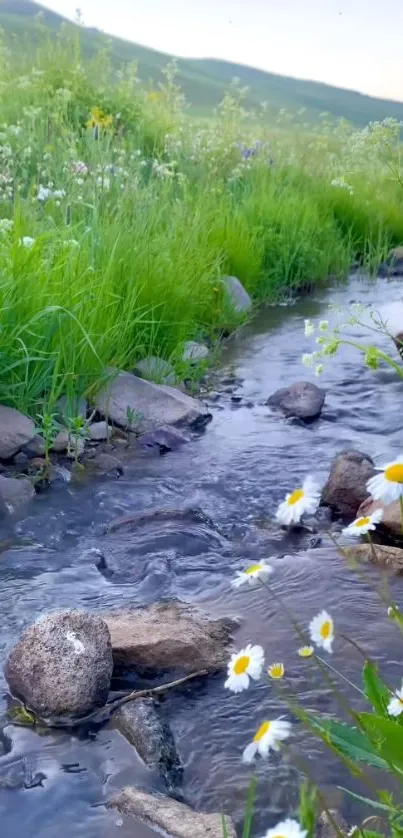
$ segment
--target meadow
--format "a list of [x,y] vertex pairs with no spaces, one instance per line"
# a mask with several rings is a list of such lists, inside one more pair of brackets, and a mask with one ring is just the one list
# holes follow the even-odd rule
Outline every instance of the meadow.
[[374,270],[390,248],[403,241],[403,193],[400,174],[400,124],[392,118],[359,131],[342,121],[335,123],[324,114],[315,130],[299,115],[281,112],[275,120],[267,120],[263,111],[245,111],[243,103],[246,93],[235,81],[211,119],[191,119],[172,64],[166,68],[163,83],[154,88],[140,84],[135,64],[118,71],[112,67],[107,46],[91,59],[82,56],[79,37],[63,30],[37,47],[34,58],[12,57],[3,42],[0,52],[0,166],[1,362],[0,401],[32,415],[49,408],[60,395],[92,394],[108,366],[129,369],[148,354],[171,360],[182,376],[186,371],[182,360],[183,342],[192,339],[215,343],[240,323],[225,297],[222,275],[237,275],[257,305],[290,299],[300,291],[335,276],[343,279],[357,260],[367,270]]

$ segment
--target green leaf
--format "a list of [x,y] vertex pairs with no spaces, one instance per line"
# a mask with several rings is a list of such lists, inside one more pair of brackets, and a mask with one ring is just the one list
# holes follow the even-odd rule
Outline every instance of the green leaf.
[[317,816],[317,788],[305,780],[300,787],[299,821],[303,829],[307,831],[308,838],[314,838]]
[[369,806],[377,810],[385,812],[389,815],[396,810],[392,807],[388,806],[388,805],[365,797],[353,792],[350,790],[340,786],[338,788],[345,793],[364,804]]
[[222,838],[228,838],[228,833],[226,819],[225,815],[222,813],[221,817],[222,819]]
[[256,787],[256,781],[253,777],[249,786],[246,809],[243,830],[242,834],[242,838],[250,838],[251,834],[253,814],[254,812],[255,797]]
[[363,731],[359,729],[337,721],[326,719],[310,718],[314,728],[321,732],[334,748],[354,762],[361,762],[372,766],[384,771],[389,771],[391,770],[386,761]]
[[390,691],[378,675],[377,666],[373,663],[369,661],[366,661],[363,668],[363,678],[364,690],[367,697],[374,710],[381,715],[387,715],[387,707],[390,700]]
[[394,720],[369,713],[359,713],[358,717],[376,751],[381,759],[403,770],[403,728]]

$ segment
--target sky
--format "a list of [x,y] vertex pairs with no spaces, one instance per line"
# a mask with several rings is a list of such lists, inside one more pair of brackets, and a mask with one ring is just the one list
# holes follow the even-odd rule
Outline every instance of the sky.
[[40,0],[41,4],[73,19],[78,5],[81,10],[84,23],[114,35],[178,56],[220,58],[256,67],[280,74],[325,82],[385,98],[391,98],[403,101],[403,63],[402,56],[403,0]]

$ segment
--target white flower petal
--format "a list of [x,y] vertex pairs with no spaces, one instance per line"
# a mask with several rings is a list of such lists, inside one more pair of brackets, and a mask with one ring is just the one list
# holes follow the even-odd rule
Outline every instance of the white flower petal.
[[300,825],[297,821],[288,818],[283,821],[278,823],[274,828],[268,830],[263,838],[280,838],[306,838],[307,834],[307,830],[302,829]]
[[250,764],[254,759],[258,751],[258,743],[253,742],[248,744],[244,750],[242,760],[245,764]]

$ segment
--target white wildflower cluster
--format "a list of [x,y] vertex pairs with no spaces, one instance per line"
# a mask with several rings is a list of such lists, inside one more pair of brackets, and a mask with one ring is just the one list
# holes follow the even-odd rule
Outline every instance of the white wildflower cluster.
[[37,200],[43,203],[46,201],[51,199],[56,201],[61,201],[66,195],[65,189],[57,189],[55,190],[49,187],[44,187],[43,185],[39,185],[37,196],[36,195]]
[[343,178],[345,177],[341,177],[339,178],[334,178],[331,182],[331,186],[341,189],[343,189],[349,192],[349,194],[353,195],[354,193],[353,187]]
[[13,219],[5,218],[1,219],[0,220],[0,236],[4,236],[8,234],[13,229],[14,223]]

